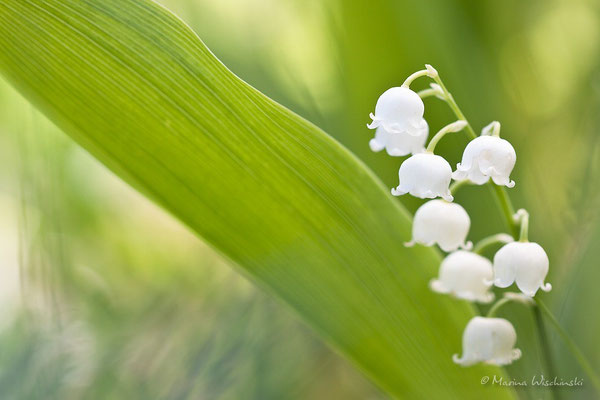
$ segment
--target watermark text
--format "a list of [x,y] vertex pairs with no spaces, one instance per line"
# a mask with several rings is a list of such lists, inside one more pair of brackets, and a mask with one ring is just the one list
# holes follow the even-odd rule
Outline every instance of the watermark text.
[[531,386],[552,387],[582,387],[584,383],[583,379],[579,377],[571,377],[567,378],[554,376],[555,377],[547,377],[542,374],[533,376],[529,379],[523,378],[514,379],[496,375],[488,376],[487,375],[482,377],[480,383],[483,385],[499,386],[514,387],[527,387]]

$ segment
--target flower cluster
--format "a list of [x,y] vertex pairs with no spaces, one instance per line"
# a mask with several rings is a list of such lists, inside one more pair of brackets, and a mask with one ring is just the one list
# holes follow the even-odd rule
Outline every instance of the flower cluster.
[[[475,316],[467,325],[463,334],[463,355],[452,357],[456,363],[466,366],[481,362],[498,365],[509,364],[520,357],[521,351],[514,348],[517,338],[513,325],[505,319],[492,317],[494,313],[505,301],[533,297],[539,289],[549,291],[552,285],[544,283],[549,267],[549,261],[545,251],[539,244],[527,241],[529,214],[524,210],[508,214],[511,225],[520,229],[518,240],[507,234],[497,234],[482,240],[475,248],[467,239],[471,223],[469,215],[462,206],[454,202],[453,193],[465,183],[477,185],[489,184],[511,188],[516,184],[509,177],[516,163],[516,151],[507,140],[500,138],[500,124],[495,121],[483,128],[479,137],[474,133],[440,79],[436,70],[427,64],[426,69],[410,75],[402,86],[389,89],[379,97],[368,128],[375,130],[375,136],[369,143],[372,150],[378,152],[384,149],[391,156],[409,156],[399,167],[399,185],[390,191],[395,197],[407,194],[424,199],[433,199],[424,203],[415,213],[412,228],[412,239],[407,246],[418,244],[428,246],[438,245],[442,250],[449,253],[441,263],[438,277],[430,282],[430,290],[472,302],[488,303],[494,300],[493,286],[505,289],[514,283],[523,294],[506,293],[504,298],[494,305],[486,317]],[[430,128],[424,118],[425,107],[422,98],[434,96],[445,101],[453,108],[459,119],[439,130],[425,147]],[[461,161],[454,172],[446,159],[434,153],[437,143],[448,133],[461,131],[467,127],[473,139],[465,147]],[[430,88],[417,93],[410,89],[411,82],[422,75],[435,79]],[[491,261],[481,254],[485,248],[498,243],[503,244]]]

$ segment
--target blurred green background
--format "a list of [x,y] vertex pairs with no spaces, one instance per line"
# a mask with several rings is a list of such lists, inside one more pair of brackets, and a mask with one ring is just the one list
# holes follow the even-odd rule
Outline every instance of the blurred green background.
[[[121,182],[53,126],[4,82],[0,82],[0,399],[371,399],[386,398],[349,364],[331,351],[285,307],[250,285],[219,256],[168,215]],[[516,187],[509,191],[516,206],[528,208],[532,215],[530,239],[543,245],[550,254],[552,293],[541,295],[598,371],[600,367],[600,291],[595,288],[600,281],[600,54],[600,3],[586,0],[469,1],[465,0],[392,1],[292,0],[163,0],[159,1],[185,20],[228,67],[255,87],[323,128],[365,161],[389,187],[396,185],[400,159],[369,151],[368,142],[373,133],[364,127],[379,95],[428,62],[435,66],[476,130],[493,120],[501,120],[503,137],[511,141],[517,150]],[[524,357],[507,370],[518,381],[544,372],[530,311],[516,304],[500,312],[515,324]],[[456,197],[472,217],[472,241],[505,229],[487,187],[466,187]],[[591,385],[557,335],[548,327],[558,377],[584,379],[584,388],[559,390],[562,398],[593,399]],[[454,119],[445,105],[437,99],[426,99],[426,118],[434,131]],[[459,161],[467,135],[449,135],[437,148],[453,165]],[[532,387],[517,389],[522,398],[552,398],[548,389]],[[399,199],[413,212],[423,201],[404,197]],[[426,80],[416,82],[414,88],[425,88]],[[461,385],[476,385],[480,382],[456,382]]]

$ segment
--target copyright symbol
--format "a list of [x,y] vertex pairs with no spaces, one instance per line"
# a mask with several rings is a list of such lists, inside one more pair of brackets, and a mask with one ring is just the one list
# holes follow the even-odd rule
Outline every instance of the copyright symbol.
[[481,379],[481,384],[484,385],[488,383],[489,381],[489,377],[487,376],[483,376]]

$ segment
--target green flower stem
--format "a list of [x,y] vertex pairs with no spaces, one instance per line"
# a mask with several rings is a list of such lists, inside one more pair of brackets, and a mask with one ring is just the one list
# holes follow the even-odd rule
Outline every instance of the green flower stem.
[[472,251],[477,254],[482,254],[484,250],[491,246],[495,244],[500,244],[498,243],[504,244],[512,242],[514,240],[512,236],[505,233],[500,233],[485,238],[478,242],[474,247]]
[[435,82],[439,85],[443,92],[446,101],[458,119],[462,120],[467,122],[467,125],[465,129],[469,135],[473,139],[478,136],[470,124],[454,99],[451,93],[448,91],[440,77],[438,75],[433,78]]
[[536,297],[535,300],[538,308],[544,313],[546,317],[552,324],[564,342],[578,362],[583,370],[586,374],[600,396],[600,379],[594,370],[592,366],[585,356],[575,343],[569,336],[545,304]]
[[535,304],[532,298],[519,293],[505,292],[503,298],[497,301],[490,309],[486,315],[487,318],[491,318],[495,316],[498,310],[504,305],[512,301],[514,302],[523,304],[529,306]]
[[[533,308],[533,312],[538,334],[540,341],[542,352],[542,356],[545,362],[547,370],[548,375],[550,380],[557,376],[552,356],[551,348],[549,342],[546,331],[540,311],[540,307],[537,305]],[[560,395],[558,391],[558,388],[553,386],[551,392],[555,399],[559,399]]]
[[519,221],[520,230],[519,237],[519,241],[522,242],[527,242],[528,240],[529,218],[529,214],[526,210],[522,209],[521,209],[517,212],[516,216],[518,217]]
[[427,147],[426,151],[433,154],[436,146],[438,143],[446,134],[461,131],[467,124],[464,120],[459,120],[454,122],[447,125],[438,131],[430,141]]
[[518,237],[519,231],[519,227],[518,223],[514,219],[514,215],[515,213],[514,208],[506,190],[503,186],[499,186],[490,181],[489,186],[495,196],[497,203],[503,214],[505,221],[510,232],[515,239],[519,238]]
[[498,137],[500,136],[500,130],[501,126],[499,122],[495,121],[491,123],[493,124],[492,130],[491,135],[491,136]]
[[407,88],[408,88],[413,81],[418,78],[424,76],[430,76],[430,71],[426,69],[427,70],[421,70],[416,72],[412,74],[406,79],[402,85],[402,87]]
[[491,318],[495,317],[496,314],[499,309],[504,305],[508,303],[514,299],[508,297],[504,297],[496,302],[490,309],[486,315],[487,318]]
[[430,89],[425,89],[418,92],[416,93],[422,98],[424,98],[438,95],[439,93],[438,91],[432,88],[428,88]]

